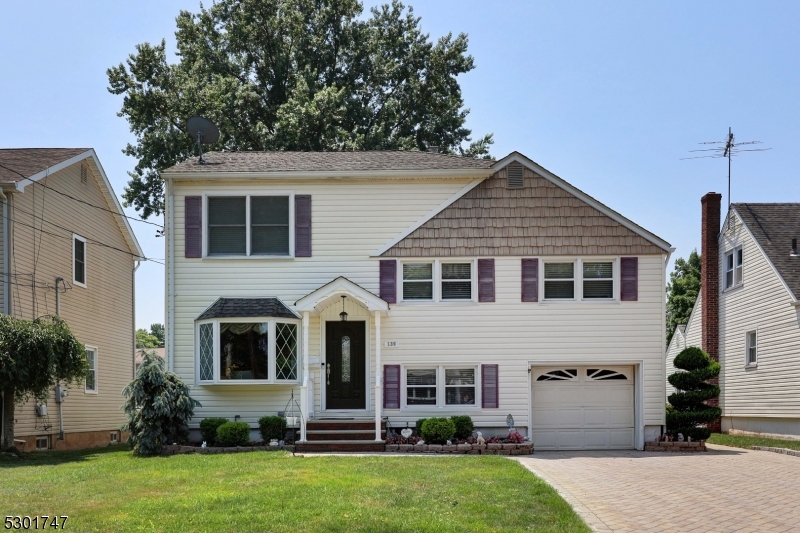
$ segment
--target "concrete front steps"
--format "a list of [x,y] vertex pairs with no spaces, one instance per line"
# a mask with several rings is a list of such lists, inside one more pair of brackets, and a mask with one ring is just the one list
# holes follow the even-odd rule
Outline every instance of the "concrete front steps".
[[[303,443],[296,443],[296,452],[380,452],[385,451],[385,443],[375,441],[375,421],[364,419],[343,419],[339,420],[331,419],[309,420],[306,428],[307,442]],[[381,430],[381,437],[385,440],[386,430],[386,424],[382,421]]]

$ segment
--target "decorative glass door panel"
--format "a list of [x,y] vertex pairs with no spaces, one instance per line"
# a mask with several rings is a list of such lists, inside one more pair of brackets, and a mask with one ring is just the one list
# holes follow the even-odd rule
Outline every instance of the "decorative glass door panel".
[[326,367],[324,375],[326,389],[326,409],[366,409],[366,387],[365,354],[366,330],[364,321],[340,322],[326,322]]

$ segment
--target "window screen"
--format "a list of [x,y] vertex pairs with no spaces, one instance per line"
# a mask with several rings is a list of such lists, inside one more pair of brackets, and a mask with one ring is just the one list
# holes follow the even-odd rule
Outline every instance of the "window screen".
[[208,255],[246,255],[246,197],[208,197]]
[[442,300],[468,300],[472,298],[472,284],[471,279],[472,263],[442,263],[441,267],[442,271]]
[[403,266],[403,300],[432,300],[433,296],[433,263],[405,263]]
[[407,405],[436,405],[436,369],[407,369],[407,397],[406,401]]
[[609,299],[613,298],[613,263],[609,262],[583,262],[583,299]]
[[289,196],[280,197],[250,197],[251,239],[251,254],[258,255],[289,255]]
[[545,299],[574,299],[574,263],[569,263],[545,263],[544,273]]

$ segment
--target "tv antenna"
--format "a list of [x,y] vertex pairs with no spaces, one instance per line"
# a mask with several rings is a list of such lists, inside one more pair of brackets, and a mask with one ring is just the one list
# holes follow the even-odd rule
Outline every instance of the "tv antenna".
[[727,197],[728,203],[728,211],[730,211],[731,195],[731,160],[733,156],[738,155],[742,152],[754,152],[771,150],[771,148],[740,148],[741,146],[762,144],[762,141],[735,142],[735,137],[730,126],[726,141],[719,141],[701,142],[700,145],[715,145],[714,147],[694,150],[690,150],[690,152],[713,152],[710,154],[681,158],[681,160],[703,158],[728,158],[728,193]]
[[199,154],[199,161],[200,165],[205,163],[202,150],[202,144],[213,144],[217,142],[219,138],[219,130],[213,123],[204,117],[194,116],[187,121],[187,129],[189,133],[196,141]]

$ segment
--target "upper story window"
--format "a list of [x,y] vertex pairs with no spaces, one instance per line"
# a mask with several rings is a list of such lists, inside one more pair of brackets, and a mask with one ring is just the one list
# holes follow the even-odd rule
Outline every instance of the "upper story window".
[[583,299],[611,299],[614,297],[613,290],[613,262],[583,262]]
[[544,260],[544,266],[542,280],[544,297],[544,301],[573,300],[613,300],[619,297],[617,286],[618,269],[616,260],[607,259],[603,260],[585,259],[579,258],[573,261],[552,261]]
[[564,263],[546,262],[544,270],[544,291],[545,299],[575,299],[575,262],[570,262]]
[[260,196],[242,195],[244,196],[209,196],[207,204],[208,208],[207,227],[207,255],[214,256],[291,256],[292,203],[290,195]]
[[432,260],[423,262],[418,260],[402,263],[401,278],[402,287],[401,292],[403,301],[427,301],[431,302],[452,301],[474,301],[475,295],[475,262],[471,260],[453,261]]
[[743,254],[742,247],[740,246],[726,253],[725,258],[725,284],[724,288],[727,289],[741,284],[743,279]]
[[472,263],[441,263],[441,269],[442,273],[441,280],[441,296],[442,300],[472,300]]
[[758,344],[757,331],[755,330],[747,333],[746,340],[746,366],[753,366],[757,365],[758,361]]
[[79,286],[86,287],[86,238],[77,235],[73,235],[73,282]]
[[402,271],[403,279],[403,300],[433,300],[433,263],[404,263]]

